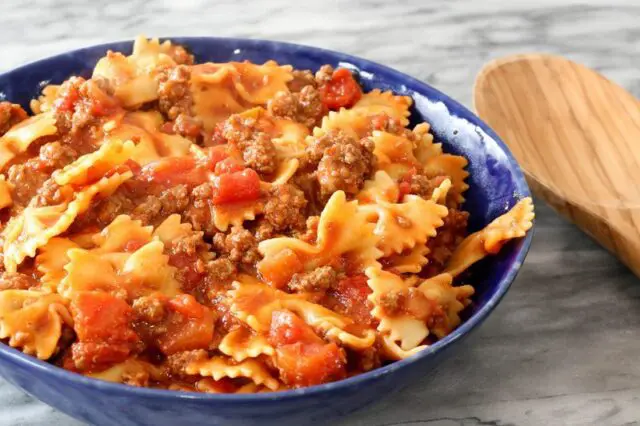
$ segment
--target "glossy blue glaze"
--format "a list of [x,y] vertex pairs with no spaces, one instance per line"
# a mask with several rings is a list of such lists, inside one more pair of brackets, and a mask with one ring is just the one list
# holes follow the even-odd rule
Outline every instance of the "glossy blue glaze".
[[[76,418],[98,425],[176,425],[181,424],[246,425],[258,424],[299,425],[313,422],[324,424],[332,417],[346,415],[414,382],[428,380],[441,359],[452,350],[461,350],[461,340],[485,319],[505,294],[516,275],[528,251],[532,236],[531,231],[526,238],[508,244],[498,255],[479,263],[473,268],[471,281],[478,290],[466,322],[450,335],[413,357],[340,382],[280,393],[249,395],[211,395],[136,388],[94,380],[59,369],[0,344],[0,374],[12,383],[39,399]],[[445,151],[465,155],[469,160],[470,184],[465,208],[471,213],[470,229],[477,230],[508,209],[521,197],[530,195],[530,191],[516,162],[504,144],[490,128],[466,108],[430,86],[386,67],[358,58],[326,50],[270,41],[197,37],[172,39],[188,46],[200,61],[249,60],[260,63],[270,59],[299,68],[314,70],[326,63],[352,69],[358,74],[365,91],[375,88],[386,89],[413,97],[412,123],[430,122],[437,141],[443,142]],[[126,41],[91,47],[48,58],[19,68],[0,76],[0,95],[28,107],[29,100],[37,96],[43,84],[61,82],[72,75],[89,76],[96,62],[108,50],[131,52],[131,42]]]

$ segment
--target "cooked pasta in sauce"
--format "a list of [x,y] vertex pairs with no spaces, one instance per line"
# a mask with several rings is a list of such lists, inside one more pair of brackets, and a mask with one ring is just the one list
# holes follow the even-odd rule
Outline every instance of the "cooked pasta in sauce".
[[473,286],[459,282],[461,274],[475,262],[498,251],[507,241],[524,236],[534,219],[531,199],[525,198],[481,231],[468,235],[464,201],[467,159],[444,152],[423,123],[408,129],[411,98],[377,90],[364,93],[351,71],[325,65],[314,73],[269,61],[263,64],[240,62],[198,64],[183,46],[138,38],[130,56],[110,51],[97,64],[91,78],[71,77],[60,85],[49,85],[31,104],[31,117],[18,105],[0,102],[0,202],[2,225],[2,277],[0,281],[0,337],[9,345],[68,370],[91,377],[138,386],[217,393],[267,392],[321,384],[356,375],[411,355],[450,333],[461,323],[460,313],[472,302]]

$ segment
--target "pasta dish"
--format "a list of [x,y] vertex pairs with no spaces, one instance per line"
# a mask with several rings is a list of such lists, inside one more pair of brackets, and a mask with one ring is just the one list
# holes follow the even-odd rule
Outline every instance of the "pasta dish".
[[474,287],[466,282],[464,272],[476,262],[499,251],[511,239],[524,237],[534,218],[532,200],[525,197],[479,232],[467,233],[468,214],[464,209],[467,159],[443,151],[424,122],[409,129],[411,98],[376,89],[364,94],[352,71],[327,65],[313,72],[274,62],[196,63],[184,46],[139,37],[130,55],[110,51],[98,61],[90,78],[74,76],[59,85],[49,85],[30,103],[31,115],[16,103],[0,102],[0,222],[1,226],[0,339],[25,353],[85,376],[137,386],[216,393],[256,393],[303,387],[344,379],[410,356],[451,333],[461,323],[464,309],[473,303]]

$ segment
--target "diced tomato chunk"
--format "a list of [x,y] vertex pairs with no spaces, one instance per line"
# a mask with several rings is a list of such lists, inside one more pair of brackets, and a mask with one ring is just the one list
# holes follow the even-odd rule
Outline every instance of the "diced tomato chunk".
[[144,246],[147,242],[144,240],[137,240],[133,239],[135,240],[130,240],[125,243],[123,247],[123,251],[131,253],[136,251],[140,248]]
[[351,72],[346,69],[342,68],[335,71],[334,72],[330,81],[320,86],[319,90],[323,105],[330,110],[337,110],[341,108],[348,108],[354,105],[362,96],[362,91],[359,85],[355,80]]
[[278,288],[284,287],[295,273],[302,272],[304,267],[296,253],[289,249],[285,249],[277,253],[273,256],[267,257],[260,261],[257,266],[258,271],[263,280],[273,287]]
[[75,344],[72,350],[75,363],[79,369],[88,370],[97,366],[119,362],[126,359],[140,339],[131,327],[131,321],[133,317],[133,310],[126,302],[107,293],[97,292],[82,292],[75,297],[71,304],[71,310],[74,321],[74,329],[78,337],[79,342]]
[[251,201],[260,198],[260,179],[257,173],[252,169],[246,169],[240,172],[235,172],[218,176],[213,179],[213,196],[212,198],[213,204],[224,204],[243,201]]
[[315,385],[341,379],[346,376],[346,358],[344,352],[334,343],[325,343],[301,318],[289,311],[283,310],[273,312],[269,337],[269,341],[276,349],[276,364],[286,384],[296,387]]
[[287,310],[277,310],[272,313],[272,317],[269,338],[271,344],[277,347],[300,342],[303,343],[323,343],[323,340],[314,332],[312,328],[308,325],[298,316],[292,312]]
[[206,275],[206,271],[202,267],[199,271],[198,264],[198,255],[195,253],[189,254],[182,252],[172,253],[169,256],[169,264],[175,267],[182,271],[181,275],[183,279],[182,286],[182,291],[192,291],[200,284]]
[[132,309],[125,301],[103,292],[82,292],[75,297],[71,304],[71,309],[74,320],[74,328],[79,340],[110,340],[135,341],[137,337],[129,326],[133,313]]
[[303,387],[321,384],[346,378],[346,358],[343,351],[334,343],[322,344],[308,344],[296,343],[276,348],[276,363],[284,382],[293,387]]
[[162,334],[158,337],[158,343],[161,350],[165,355],[168,355],[183,351],[199,349],[206,349],[209,345],[213,338],[214,325],[215,317],[213,312],[208,308],[198,303],[193,296],[185,294],[181,294],[170,300],[167,304],[169,311],[166,322],[166,332]]
[[227,146],[223,145],[217,145],[219,146],[214,146],[208,149],[208,158],[209,162],[208,166],[211,171],[214,171],[217,164],[225,159],[229,157],[228,151],[227,150]]
[[214,173],[219,176],[220,175],[226,174],[243,171],[245,168],[243,164],[238,160],[232,157],[228,157],[223,160],[216,163]]
[[333,299],[335,306],[331,306],[332,309],[337,310],[352,319],[358,324],[368,326],[373,326],[373,319],[370,313],[371,307],[368,300],[368,296],[372,293],[367,283],[367,277],[361,274],[354,276],[345,278],[339,282],[335,287],[330,290],[329,294]]

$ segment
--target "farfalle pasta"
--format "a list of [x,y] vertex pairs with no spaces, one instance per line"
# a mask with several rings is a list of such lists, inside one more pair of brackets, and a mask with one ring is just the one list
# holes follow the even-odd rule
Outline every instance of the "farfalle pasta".
[[418,353],[459,326],[475,295],[463,272],[486,256],[496,254],[507,241],[525,236],[534,217],[532,199],[525,198],[477,233],[467,233],[468,212],[463,211],[468,174],[466,158],[445,152],[425,122],[409,128],[412,98],[375,89],[365,94],[351,71],[324,66],[314,74],[275,62],[196,63],[184,46],[139,37],[130,55],[107,51],[89,79],[75,76],[44,88],[41,96],[31,102],[31,117],[18,105],[0,102],[0,130],[0,164],[1,256],[0,338],[9,345],[65,369],[93,378],[135,386],[208,393],[250,393],[282,391],[340,380]]

